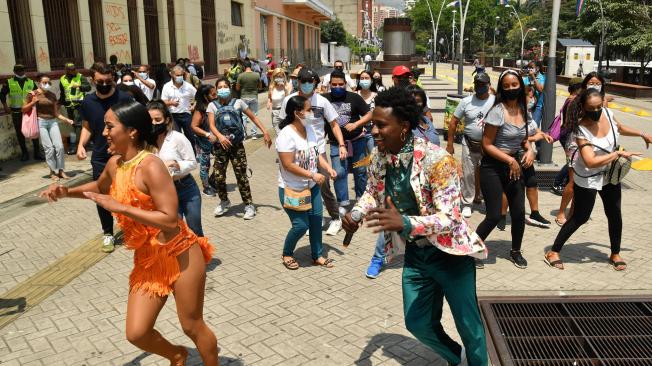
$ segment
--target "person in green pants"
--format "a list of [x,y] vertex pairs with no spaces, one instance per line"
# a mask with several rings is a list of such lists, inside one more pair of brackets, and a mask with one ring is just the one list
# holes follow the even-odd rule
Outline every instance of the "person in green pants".
[[[405,251],[402,285],[406,328],[419,340],[428,346],[451,364],[456,366],[466,359],[468,365],[483,366],[488,364],[485,334],[476,299],[476,275],[473,257],[486,258],[487,251],[485,246],[461,215],[460,180],[456,160],[443,149],[411,133],[418,123],[419,109],[413,97],[402,88],[391,88],[377,95],[372,118],[374,125],[372,132],[377,148],[372,155],[366,191],[343,221],[344,229],[351,234],[359,228],[359,223],[352,218],[361,214],[370,228],[377,232],[383,231],[392,238],[386,240],[385,254],[389,256]],[[448,301],[464,348],[448,336],[441,325],[442,308],[444,296]]]

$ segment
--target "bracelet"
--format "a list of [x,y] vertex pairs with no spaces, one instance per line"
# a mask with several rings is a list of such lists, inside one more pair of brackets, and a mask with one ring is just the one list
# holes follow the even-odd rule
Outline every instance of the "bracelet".
[[346,145],[344,144],[340,144],[339,147],[341,148],[342,147],[346,147]]

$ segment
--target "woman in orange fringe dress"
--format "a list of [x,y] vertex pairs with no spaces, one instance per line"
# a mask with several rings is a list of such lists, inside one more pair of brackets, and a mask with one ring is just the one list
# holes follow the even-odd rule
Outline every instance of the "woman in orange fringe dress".
[[184,347],[172,344],[153,328],[157,317],[171,291],[175,297],[178,316],[184,333],[194,342],[205,365],[218,365],[216,337],[203,320],[203,308],[206,264],[210,261],[213,249],[206,238],[196,236],[178,216],[178,203],[173,181],[166,167],[160,159],[146,150],[147,145],[153,142],[151,118],[146,108],[137,102],[124,102],[115,105],[105,114],[105,127],[103,133],[107,139],[110,151],[114,154],[98,180],[71,189],[55,184],[39,195],[53,202],[65,197],[88,198],[114,214],[124,234],[125,247],[135,250],[133,271],[130,276],[130,289],[127,308],[126,327],[126,337],[131,343],[145,351],[167,358],[173,366],[184,366],[189,353]]

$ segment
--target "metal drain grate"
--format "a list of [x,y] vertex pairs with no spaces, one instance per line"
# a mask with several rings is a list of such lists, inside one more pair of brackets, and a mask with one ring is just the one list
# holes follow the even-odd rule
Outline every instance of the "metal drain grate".
[[561,298],[483,298],[479,300],[481,311],[487,328],[489,355],[494,365],[513,366],[555,366],[559,365],[590,366],[648,366],[652,365],[652,298],[607,298],[603,297]]

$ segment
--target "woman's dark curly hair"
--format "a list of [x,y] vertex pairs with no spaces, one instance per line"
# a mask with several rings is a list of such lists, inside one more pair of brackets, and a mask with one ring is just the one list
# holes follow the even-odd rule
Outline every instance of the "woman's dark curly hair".
[[[592,89],[585,89],[577,98],[578,107],[582,112],[580,119],[583,118],[587,100],[591,97],[595,96],[599,96],[603,101],[604,96],[598,90]],[[578,132],[579,128],[579,119],[577,123],[572,126],[574,132]]]
[[401,121],[409,121],[411,130],[415,129],[418,125],[421,112],[413,96],[403,88],[397,87],[392,87],[378,94],[375,99],[375,107],[387,108],[391,108],[391,114]]
[[604,98],[605,92],[606,82],[604,78],[599,73],[594,71],[587,74],[582,82],[582,89],[586,91],[588,83],[592,78],[597,78],[600,82],[602,86],[601,91],[600,89],[600,93]]

